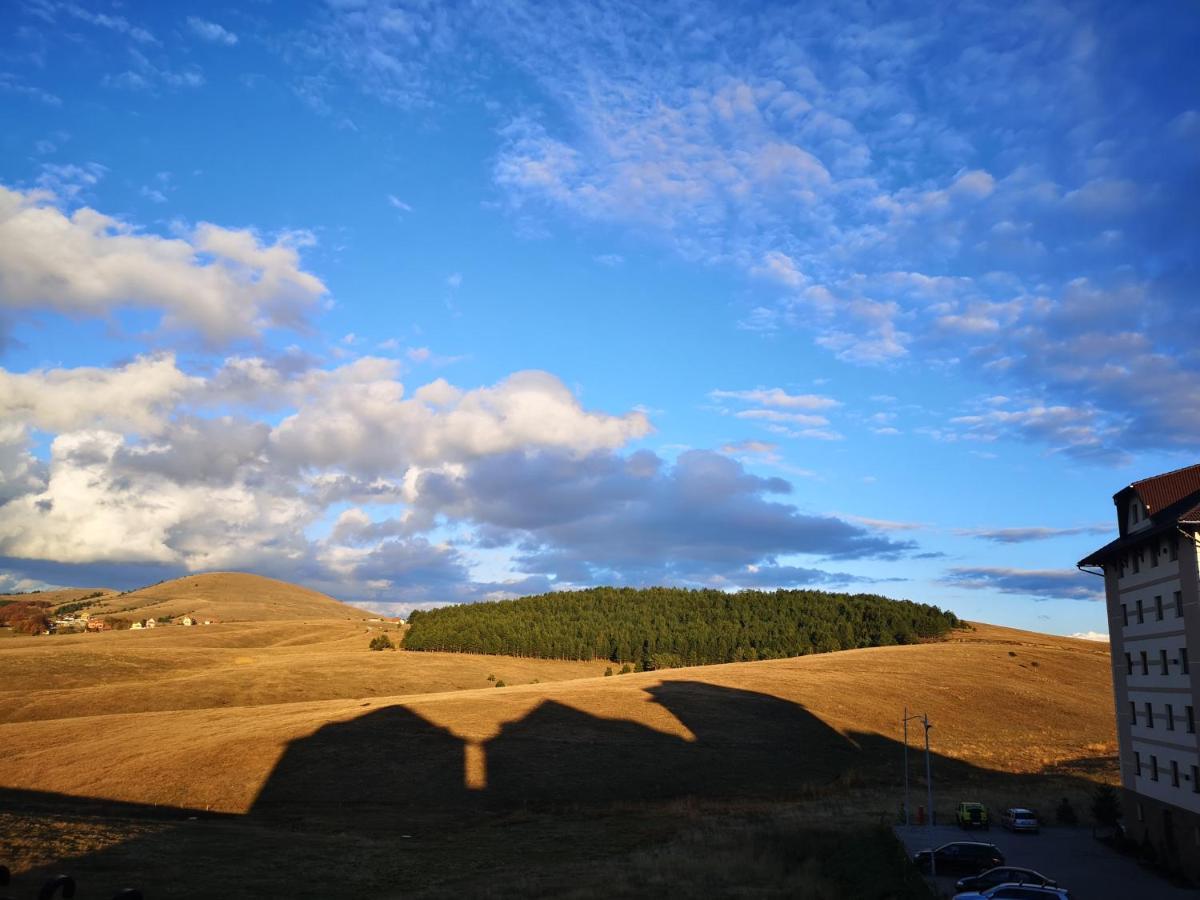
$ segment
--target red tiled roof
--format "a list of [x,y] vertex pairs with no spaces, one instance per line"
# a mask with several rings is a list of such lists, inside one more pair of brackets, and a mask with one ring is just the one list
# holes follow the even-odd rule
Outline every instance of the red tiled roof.
[[1138,496],[1151,515],[1200,491],[1200,463],[1135,482],[1130,486],[1137,492]]

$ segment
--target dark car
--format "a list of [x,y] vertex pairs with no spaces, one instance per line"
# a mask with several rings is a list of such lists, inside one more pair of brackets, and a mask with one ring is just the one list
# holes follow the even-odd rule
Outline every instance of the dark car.
[[1000,884],[1013,883],[1037,886],[1056,887],[1057,882],[1033,870],[1015,867],[999,866],[988,870],[978,875],[961,878],[956,884],[956,891],[973,891],[980,892]]
[[935,850],[925,849],[914,854],[914,862],[922,872],[929,872],[931,867],[931,855],[936,861],[936,869],[939,874],[957,873],[974,874],[1005,864],[1005,860],[999,849],[994,844],[979,842],[959,841],[946,844]]

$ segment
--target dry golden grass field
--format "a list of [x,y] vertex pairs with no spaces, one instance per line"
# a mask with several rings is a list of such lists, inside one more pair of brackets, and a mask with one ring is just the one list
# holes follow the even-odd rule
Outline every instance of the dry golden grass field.
[[[877,824],[895,818],[900,798],[900,710],[927,711],[932,721],[936,804],[945,817],[959,798],[1049,807],[1066,795],[1082,810],[1094,782],[1115,780],[1115,739],[1107,646],[983,625],[945,642],[604,677],[605,662],[563,662],[466,655],[368,651],[369,629],[396,628],[346,606],[346,618],[287,618],[285,591],[271,601],[270,621],[252,621],[253,605],[238,600],[244,621],[203,627],[0,641],[0,854],[27,883],[62,868],[110,889],[129,882],[153,889],[154,896],[349,896],[353,893],[617,896],[668,876],[677,895],[710,891],[721,877],[764,878],[782,894],[796,894],[789,853],[763,850],[797,841],[806,828]],[[185,603],[163,584],[156,603]],[[203,599],[216,614],[222,597],[212,589]],[[924,791],[913,752],[913,791]]]

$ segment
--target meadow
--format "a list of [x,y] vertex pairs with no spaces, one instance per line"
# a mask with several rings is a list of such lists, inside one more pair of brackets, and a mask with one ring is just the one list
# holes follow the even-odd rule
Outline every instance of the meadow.
[[[1107,645],[976,624],[942,641],[604,677],[608,663],[366,649],[371,636],[395,624],[332,616],[231,622],[213,626],[12,639],[0,643],[0,855],[27,884],[62,868],[110,888],[136,883],[160,896],[250,896],[282,890],[296,896],[328,896],[331,890],[426,894],[615,896],[658,883],[697,897],[727,876],[756,896],[798,895],[801,882],[824,896],[845,896],[848,867],[830,847],[859,847],[853,854],[889,867],[886,845],[863,836],[899,816],[901,774],[900,718],[904,707],[931,716],[935,805],[944,820],[959,798],[979,799],[996,807],[1018,802],[1049,810],[1065,795],[1082,812],[1095,783],[1115,781],[1115,742]],[[911,759],[915,806],[925,795],[915,734]]]

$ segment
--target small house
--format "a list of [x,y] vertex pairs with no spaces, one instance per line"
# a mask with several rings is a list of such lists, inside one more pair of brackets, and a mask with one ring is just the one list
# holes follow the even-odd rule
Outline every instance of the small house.
[[196,620],[192,617],[188,615],[184,615],[179,620],[179,624],[186,626],[192,626],[196,624]]

